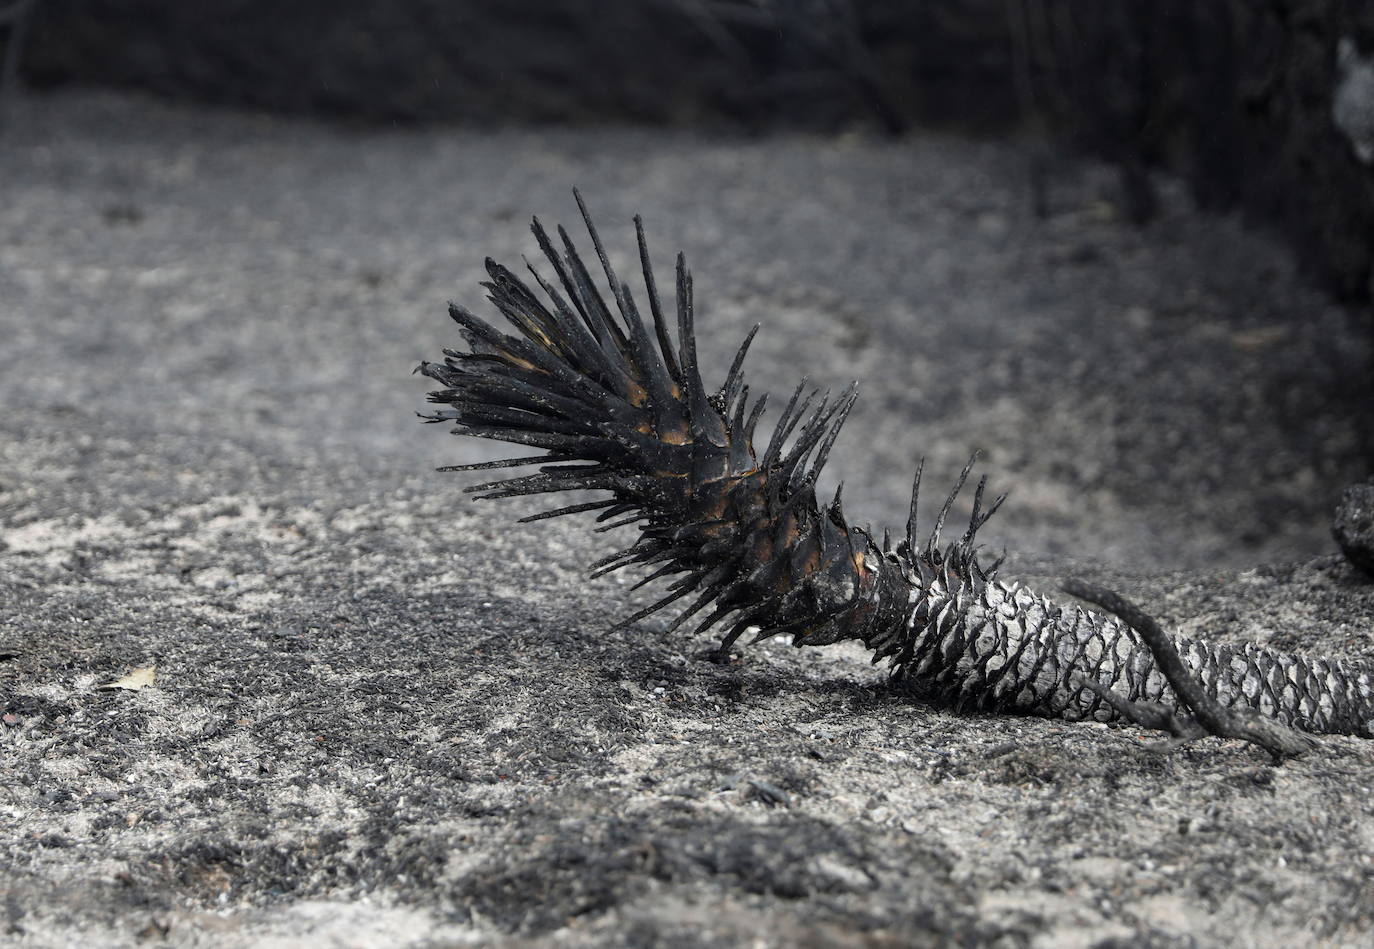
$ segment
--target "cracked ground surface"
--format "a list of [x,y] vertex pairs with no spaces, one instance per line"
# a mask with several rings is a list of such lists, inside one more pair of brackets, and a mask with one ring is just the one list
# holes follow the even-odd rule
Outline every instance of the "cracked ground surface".
[[[480,301],[481,259],[532,252],[524,217],[573,221],[571,186],[582,187],[622,260],[633,241],[614,225],[642,211],[661,267],[684,248],[700,287],[703,364],[721,370],[747,326],[762,321],[750,382],[779,394],[804,370],[828,385],[861,377],[865,392],[831,464],[858,519],[899,525],[915,458],[950,480],[972,448],[1011,500],[986,532],[1009,551],[1008,572],[1049,590],[1068,573],[1120,587],[1180,632],[1374,660],[1374,586],[1341,561],[1329,536],[1330,510],[1343,485],[1367,474],[1370,346],[1357,321],[1303,285],[1276,244],[1230,220],[1197,215],[1167,181],[1162,219],[1141,231],[1116,219],[1110,173],[1066,160],[1052,177],[1050,218],[1029,217],[1025,161],[1014,146],[924,135],[893,143],[795,137],[731,140],[649,130],[365,130],[163,107],[139,99],[85,94],[18,100],[0,139],[0,923],[18,945],[716,945],[756,939],[774,945],[1367,945],[1374,930],[1374,751],[1360,739],[1323,738],[1321,752],[1274,768],[1258,750],[1210,739],[1165,757],[1136,730],[946,712],[892,691],[856,648],[751,647],[726,666],[700,660],[712,640],[664,634],[665,619],[609,632],[610,620],[654,595],[583,571],[613,543],[574,521],[512,525],[539,506],[474,504],[434,465],[489,458],[493,450],[414,423],[425,387],[408,370],[456,340],[443,300]],[[150,666],[153,684],[137,690],[99,688]]]

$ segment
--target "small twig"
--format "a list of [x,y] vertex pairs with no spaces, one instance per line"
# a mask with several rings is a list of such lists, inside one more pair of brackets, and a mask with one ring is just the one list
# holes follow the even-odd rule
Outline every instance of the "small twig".
[[1207,735],[1245,740],[1264,748],[1278,761],[1287,756],[1294,756],[1318,747],[1316,740],[1275,720],[1263,717],[1249,710],[1229,709],[1207,694],[1201,682],[1184,662],[1172,639],[1152,616],[1115,592],[1075,579],[1070,579],[1061,586],[1064,591],[1103,608],[1125,622],[1147,645],[1158,668],[1165,677],[1182,705],[1192,713],[1192,720],[1180,719],[1163,706],[1134,702],[1117,695],[1098,683],[1083,680],[1083,684],[1100,696],[1125,718],[1144,727],[1167,731],[1184,741]]
[[1122,696],[1096,681],[1080,676],[1075,682],[1095,693],[1125,719],[1143,727],[1168,732],[1177,739],[1188,741],[1207,736],[1209,732],[1199,723],[1192,719],[1180,717],[1167,707],[1160,704],[1133,701]]

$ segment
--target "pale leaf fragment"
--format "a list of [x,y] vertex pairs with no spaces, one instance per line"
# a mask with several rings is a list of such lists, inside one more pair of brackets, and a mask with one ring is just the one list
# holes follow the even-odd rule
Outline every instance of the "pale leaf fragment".
[[150,686],[154,683],[156,672],[156,666],[147,666],[134,669],[123,677],[113,682],[96,687],[101,690],[120,689],[132,691],[139,691],[146,687]]

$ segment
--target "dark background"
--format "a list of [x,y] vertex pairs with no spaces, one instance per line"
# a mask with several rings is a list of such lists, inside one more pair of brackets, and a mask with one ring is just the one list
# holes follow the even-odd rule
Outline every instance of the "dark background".
[[[932,123],[985,134],[1020,133],[1036,145],[1066,144],[1118,163],[1126,208],[1141,221],[1154,213],[1148,170],[1160,167],[1187,179],[1206,209],[1235,209],[1281,230],[1312,275],[1343,300],[1369,301],[1374,253],[1374,174],[1333,119],[1333,103],[1347,77],[1337,62],[1343,42],[1358,56],[1374,56],[1374,4],[1345,0],[1075,2],[1071,0],[962,0],[916,3],[899,0],[612,0],[603,3],[406,0],[390,3],[244,0],[207,4],[141,0],[50,0],[34,3],[21,69],[25,80],[38,88],[80,83],[138,88],[175,98],[286,112],[326,114],[364,121],[523,124],[651,123],[763,130],[792,127],[836,132],[863,129],[892,135]],[[1033,156],[1031,179],[1053,173],[1047,158]]]

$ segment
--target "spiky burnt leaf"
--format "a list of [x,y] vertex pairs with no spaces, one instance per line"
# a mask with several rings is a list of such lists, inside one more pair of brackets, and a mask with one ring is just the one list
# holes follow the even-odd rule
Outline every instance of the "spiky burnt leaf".
[[761,457],[752,443],[767,397],[751,398],[743,366],[758,325],[745,336],[718,390],[707,387],[698,365],[692,274],[678,254],[671,310],[659,295],[642,220],[634,218],[647,322],[629,285],[619,279],[580,193],[575,195],[612,303],[597,288],[569,233],[558,227],[557,244],[536,218],[531,229],[554,277],[547,280],[527,261],[537,292],[508,268],[488,260],[488,299],[516,332],[508,335],[456,303],[449,310],[470,344],[467,351],[446,350],[443,363],[422,363],[419,370],[445,387],[429,397],[444,408],[426,418],[454,423],[455,432],[545,449],[545,454],[450,468],[472,470],[545,463],[537,473],[493,480],[467,489],[491,498],[590,488],[610,491],[609,500],[566,505],[525,519],[534,520],[605,508],[617,525],[641,524],[638,542],[592,566],[597,575],[637,565],[651,565],[653,579],[677,577],[665,596],[627,618],[630,623],[678,602],[684,606],[673,627],[701,615],[697,631],[728,621],[727,645],[752,625],[767,635],[791,634],[797,642],[828,642],[862,633],[853,625],[871,611],[875,562],[885,556],[866,532],[846,525],[837,502],[823,509],[815,498],[816,483],[858,394],[852,385],[835,400],[801,384],[789,401]]

